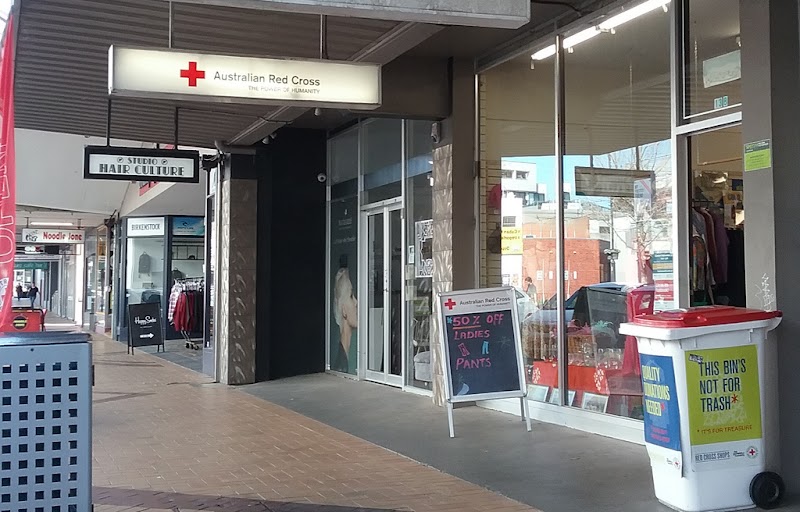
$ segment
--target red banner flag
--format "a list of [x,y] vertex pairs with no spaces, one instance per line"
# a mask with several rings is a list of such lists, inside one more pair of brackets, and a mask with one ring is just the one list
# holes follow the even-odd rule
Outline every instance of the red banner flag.
[[10,319],[13,298],[14,262],[16,247],[16,206],[14,114],[14,27],[13,18],[9,17],[3,39],[0,59],[0,325],[7,325]]

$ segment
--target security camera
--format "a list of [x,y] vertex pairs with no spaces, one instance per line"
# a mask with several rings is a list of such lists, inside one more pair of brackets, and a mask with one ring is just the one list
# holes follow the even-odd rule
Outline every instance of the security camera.
[[434,144],[438,144],[441,140],[441,123],[436,122],[431,125],[431,139]]
[[327,175],[324,173],[319,173],[317,176],[317,178],[318,182],[323,183],[325,183],[327,180]]

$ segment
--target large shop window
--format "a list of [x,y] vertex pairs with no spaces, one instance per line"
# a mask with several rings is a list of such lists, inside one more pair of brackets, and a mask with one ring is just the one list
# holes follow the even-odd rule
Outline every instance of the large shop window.
[[[673,281],[671,112],[670,77],[670,15],[659,7],[633,17],[614,12],[565,36],[566,153],[564,159],[564,276],[556,276],[556,210],[556,160],[554,154],[554,46],[532,50],[532,57],[510,61],[484,74],[481,81],[482,165],[486,175],[481,192],[486,210],[482,232],[485,241],[482,265],[485,285],[503,284],[516,286],[530,399],[562,404],[558,379],[559,365],[567,367],[567,405],[591,411],[639,419],[643,416],[640,372],[636,340],[619,334],[618,326],[636,314],[675,306]],[[559,311],[555,295],[561,279],[566,299],[564,311]],[[567,344],[568,360],[560,360],[557,348],[560,334]],[[557,333],[558,314],[565,316],[567,333]]]
[[329,362],[331,370],[356,375],[358,367],[358,302],[357,295],[358,273],[358,168],[359,156],[358,129],[353,129],[338,136],[329,142],[329,160],[330,190],[331,195],[329,205],[329,274],[330,278],[329,287],[330,294],[328,302],[330,309]]
[[690,118],[724,110],[741,104],[741,51],[739,2],[730,0],[683,0],[683,24],[684,30],[683,53],[685,87],[684,92],[684,116]]
[[406,359],[406,385],[430,389],[432,384],[431,345],[431,332],[433,264],[433,207],[432,144],[430,135],[432,123],[428,121],[406,121],[406,212],[407,268],[405,278],[406,284],[407,338]]
[[402,193],[402,133],[403,121],[399,119],[384,119],[380,118],[364,121],[361,126],[362,142],[362,166],[364,191],[362,200],[362,204],[369,204],[400,197]]
[[552,59],[534,61],[533,69],[529,55],[508,62],[482,75],[480,79],[481,113],[481,210],[484,214],[481,223],[481,285],[486,286],[509,285],[515,287],[523,344],[523,350],[530,393],[532,400],[558,402],[557,331],[558,312],[555,295],[557,290],[556,229],[557,194],[556,188],[554,63]]
[[163,236],[156,238],[127,238],[126,286],[127,304],[154,303],[162,303],[164,279],[164,250],[165,242]]
[[[619,334],[618,326],[635,314],[673,307],[672,183],[669,15],[659,8],[616,29],[614,33],[600,33],[567,52],[565,61],[566,85],[566,124],[565,189],[571,191],[567,206],[565,237],[565,268],[566,292],[572,302],[567,310],[570,406],[639,419],[643,417],[641,380],[636,339]],[[586,88],[587,79],[595,86]]]

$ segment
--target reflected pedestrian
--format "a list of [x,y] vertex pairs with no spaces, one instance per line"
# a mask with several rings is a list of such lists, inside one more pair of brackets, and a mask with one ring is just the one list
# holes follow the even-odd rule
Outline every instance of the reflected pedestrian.
[[31,308],[35,307],[35,302],[37,297],[39,293],[39,291],[38,287],[37,287],[34,282],[28,292],[28,297],[30,298],[31,302]]

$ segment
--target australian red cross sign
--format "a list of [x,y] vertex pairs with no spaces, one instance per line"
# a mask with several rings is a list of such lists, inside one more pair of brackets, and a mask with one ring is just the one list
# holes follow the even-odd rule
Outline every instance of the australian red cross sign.
[[203,53],[155,49],[127,48],[112,46],[109,50],[109,94],[116,96],[123,96],[195,100],[285,105],[326,106],[366,110],[374,109],[381,105],[381,67],[375,64],[320,60],[282,59],[216,55]]

